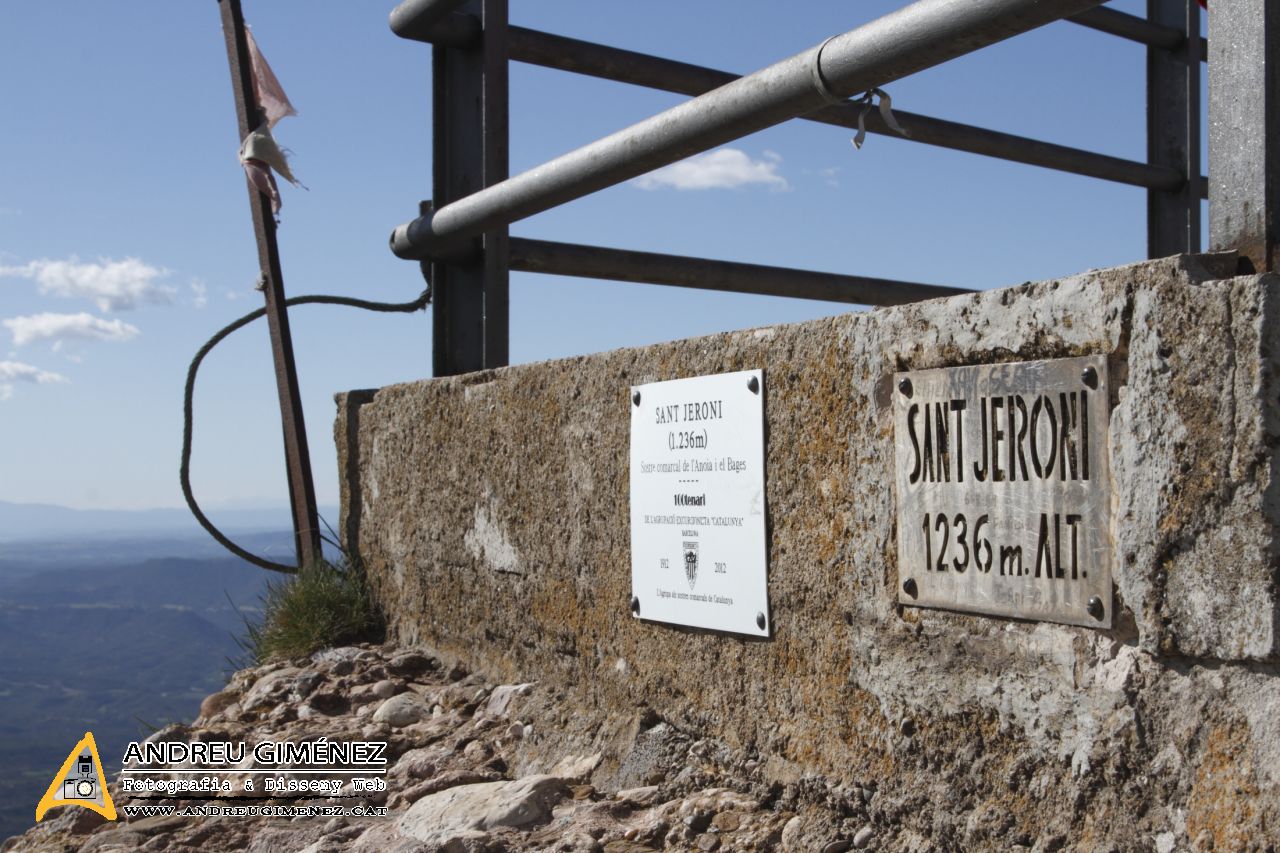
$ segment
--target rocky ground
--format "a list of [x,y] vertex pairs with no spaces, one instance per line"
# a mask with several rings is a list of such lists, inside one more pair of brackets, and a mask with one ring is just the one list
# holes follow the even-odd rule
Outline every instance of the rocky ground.
[[[219,802],[219,795],[209,799],[142,799],[110,785],[120,820],[108,822],[82,807],[59,807],[35,828],[0,845],[2,852],[134,850],[193,851],[352,851],[413,853],[507,853],[562,850],[566,853],[640,853],[652,850],[729,851],[811,851],[829,853],[854,849],[931,849],[930,844],[893,833],[894,807],[877,796],[876,785],[836,786],[808,776],[787,784],[765,782],[758,757],[680,731],[651,713],[626,730],[607,732],[597,725],[596,744],[628,741],[623,749],[551,755],[577,721],[552,692],[538,684],[493,684],[459,666],[448,666],[426,651],[364,645],[323,651],[307,658],[239,671],[224,690],[207,698],[194,724],[166,727],[149,740],[259,743],[366,740],[387,742],[386,791],[357,795],[345,785],[336,799],[262,799],[233,805],[380,806],[386,816],[126,816],[124,807],[138,805],[200,806]],[[263,777],[242,772],[222,774],[243,797],[242,780]],[[237,770],[256,767],[250,754]]]

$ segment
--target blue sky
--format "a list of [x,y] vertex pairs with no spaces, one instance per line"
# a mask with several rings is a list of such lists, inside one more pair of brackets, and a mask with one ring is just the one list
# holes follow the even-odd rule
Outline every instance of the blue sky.
[[[0,153],[0,500],[117,508],[180,506],[181,395],[187,364],[199,345],[223,324],[261,304],[230,86],[216,3],[151,0],[107,4],[7,2],[0,37],[0,100],[8,115]],[[841,128],[796,121],[734,142],[708,162],[629,183],[513,225],[517,235],[984,288],[997,287],[1138,260],[1145,252],[1145,194],[1139,190],[874,135],[859,152]],[[385,20],[393,3],[244,0],[246,20],[299,113],[275,128],[308,192],[284,185],[280,242],[287,293],[336,293],[393,301],[411,300],[422,287],[417,268],[390,255],[386,237],[430,192],[429,47],[393,37]],[[1144,50],[1135,44],[1062,22],[889,86],[896,107],[1136,159],[1144,158]],[[755,70],[903,5],[897,0],[784,4],[775,0],[621,3],[549,0],[512,3],[512,23],[739,72]],[[512,283],[512,360],[525,362],[844,312],[840,305],[515,274]],[[233,336],[207,360],[197,391],[193,482],[209,506],[276,506],[287,500],[266,325],[260,323]],[[420,379],[430,376],[430,317],[376,316],[344,309],[307,306],[291,316],[320,502],[336,503],[332,394],[338,391]],[[512,64],[512,171],[517,173],[681,101],[677,96]],[[1112,7],[1139,14],[1144,4],[1127,0]]]

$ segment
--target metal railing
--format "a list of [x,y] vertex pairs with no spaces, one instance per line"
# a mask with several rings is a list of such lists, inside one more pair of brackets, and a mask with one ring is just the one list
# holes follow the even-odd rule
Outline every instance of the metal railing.
[[[850,97],[1061,18],[1147,47],[1147,162],[1137,162],[964,124],[897,111],[914,141],[1135,186],[1148,192],[1148,257],[1200,251],[1201,199],[1210,198],[1211,245],[1216,249],[1235,249],[1258,270],[1275,268],[1276,197],[1280,187],[1276,147],[1277,93],[1275,51],[1280,14],[1276,0],[1218,0],[1210,16],[1210,38],[1201,39],[1197,0],[1149,0],[1146,19],[1100,7],[1100,0],[921,0],[747,76],[509,25],[507,0],[406,0],[391,13],[391,28],[400,37],[433,44],[433,201],[422,203],[419,217],[395,229],[390,246],[399,257],[421,261],[434,292],[434,374],[449,375],[505,365],[508,358],[508,277],[511,270],[881,305],[960,293],[958,288],[509,237],[511,223],[792,118],[856,128],[864,109]],[[692,96],[691,100],[517,176],[508,177],[507,74],[511,60]],[[1209,138],[1215,149],[1209,180],[1200,176],[1201,64],[1213,48]],[[893,133],[875,111],[864,116],[868,133]]]

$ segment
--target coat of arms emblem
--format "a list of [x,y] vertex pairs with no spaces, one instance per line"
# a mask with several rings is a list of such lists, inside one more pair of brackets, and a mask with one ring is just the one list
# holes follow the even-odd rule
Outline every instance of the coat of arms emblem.
[[691,590],[695,587],[698,568],[698,542],[686,541],[683,544],[683,550],[685,570],[690,589]]

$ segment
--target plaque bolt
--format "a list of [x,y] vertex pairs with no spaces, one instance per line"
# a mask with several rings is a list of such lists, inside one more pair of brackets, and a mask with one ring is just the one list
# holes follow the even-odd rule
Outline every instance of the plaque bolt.
[[756,624],[760,630],[765,630],[767,622],[765,614],[762,612],[758,612],[756,618]]
[[630,608],[634,615],[639,616],[640,610],[640,603],[638,597],[633,595],[630,600]]
[[898,387],[900,392],[905,396],[909,398],[913,395],[913,388],[911,380],[908,378],[903,378],[899,383]]
[[913,578],[908,578],[902,583],[902,588],[905,593],[914,599],[918,597],[918,588],[916,582]]
[[1101,598],[1097,596],[1090,597],[1087,607],[1089,613],[1095,619],[1101,621],[1104,617],[1105,613],[1105,609]]
[[640,404],[641,399],[641,395],[639,391],[635,391],[632,396],[632,401],[634,405],[638,407]]
[[759,382],[757,377],[753,376],[748,380],[747,386],[752,393],[759,394]]
[[1085,385],[1091,389],[1096,389],[1098,385],[1098,378],[1096,369],[1090,366],[1083,369],[1082,374],[1082,380]]

